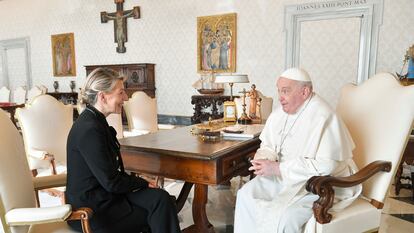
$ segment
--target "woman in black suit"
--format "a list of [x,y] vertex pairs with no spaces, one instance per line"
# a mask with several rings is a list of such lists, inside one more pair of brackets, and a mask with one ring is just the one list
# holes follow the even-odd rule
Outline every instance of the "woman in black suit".
[[[116,131],[108,125],[105,117],[112,113],[121,113],[123,102],[128,99],[123,86],[123,80],[114,70],[99,68],[90,73],[81,92],[80,102],[86,104],[86,108],[73,125],[68,137],[67,146],[67,178],[66,199],[74,208],[83,207],[89,207],[95,212],[90,221],[93,233],[137,233],[149,226],[152,233],[171,233],[180,232],[178,219],[175,206],[168,193],[143,179],[126,173],[123,164],[120,154],[120,145],[116,137]],[[69,225],[76,230],[81,231],[80,221],[69,221]]]

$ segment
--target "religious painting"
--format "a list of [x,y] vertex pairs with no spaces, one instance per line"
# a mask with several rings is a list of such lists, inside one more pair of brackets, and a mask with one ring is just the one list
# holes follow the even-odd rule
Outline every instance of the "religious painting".
[[68,33],[64,34],[51,35],[52,50],[53,72],[54,76],[76,76],[75,50],[74,47],[74,33]]
[[236,13],[210,16],[198,17],[197,20],[197,63],[198,67],[197,69],[199,73],[208,72],[220,72],[227,73],[236,71],[236,31],[237,27],[236,22]]

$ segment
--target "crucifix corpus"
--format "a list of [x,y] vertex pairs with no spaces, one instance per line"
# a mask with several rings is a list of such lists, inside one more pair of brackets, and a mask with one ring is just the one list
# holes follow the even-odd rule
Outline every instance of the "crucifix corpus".
[[133,7],[133,9],[124,11],[123,6],[124,0],[114,0],[117,9],[116,12],[110,13],[105,12],[101,12],[101,23],[106,23],[110,20],[114,20],[114,39],[118,46],[117,45],[116,51],[119,53],[125,53],[126,49],[124,44],[127,42],[127,18],[132,17],[135,19],[140,19],[140,8],[137,6]]

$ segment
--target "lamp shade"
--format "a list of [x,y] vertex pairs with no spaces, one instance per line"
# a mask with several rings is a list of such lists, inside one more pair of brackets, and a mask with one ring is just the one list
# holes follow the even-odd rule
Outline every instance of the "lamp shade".
[[242,74],[236,74],[232,75],[216,75],[215,82],[218,83],[247,83],[249,82],[248,75]]

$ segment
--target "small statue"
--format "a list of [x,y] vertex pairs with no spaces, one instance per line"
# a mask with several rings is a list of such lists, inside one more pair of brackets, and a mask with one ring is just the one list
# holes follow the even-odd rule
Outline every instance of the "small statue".
[[253,88],[248,92],[247,96],[251,97],[250,98],[249,115],[250,118],[253,119],[257,118],[256,114],[257,106],[258,92],[257,92],[255,84],[252,84],[251,88]]

